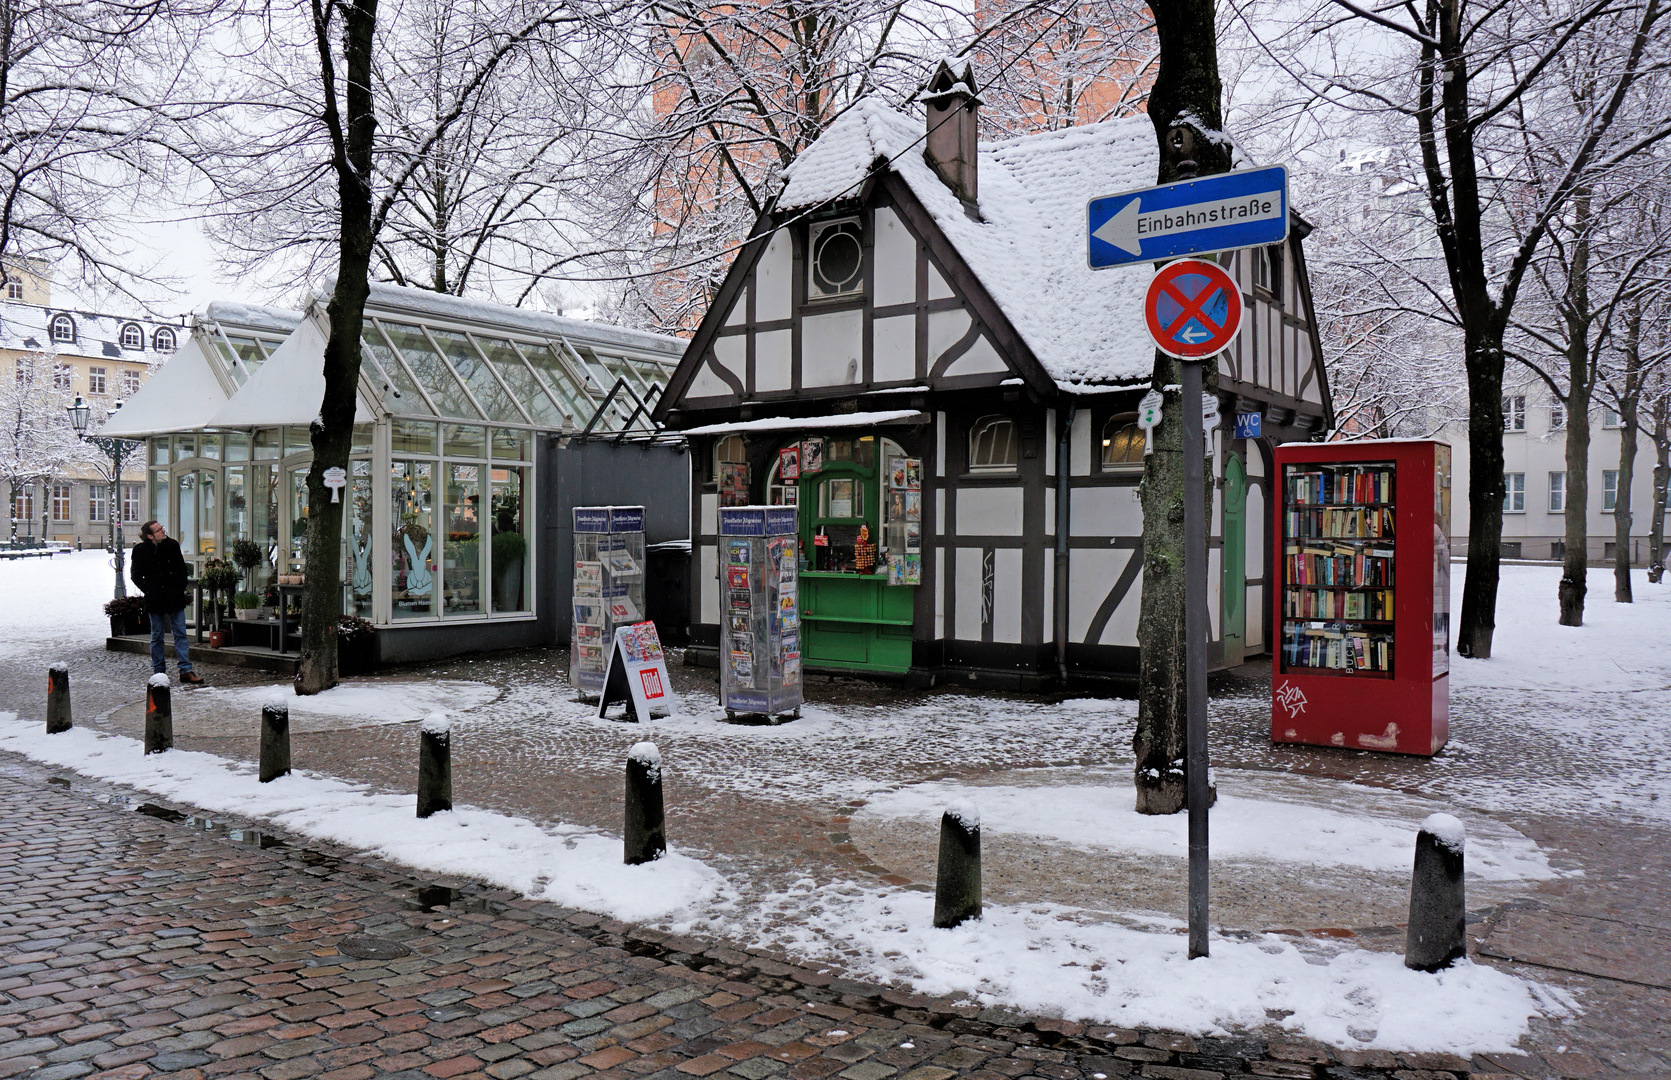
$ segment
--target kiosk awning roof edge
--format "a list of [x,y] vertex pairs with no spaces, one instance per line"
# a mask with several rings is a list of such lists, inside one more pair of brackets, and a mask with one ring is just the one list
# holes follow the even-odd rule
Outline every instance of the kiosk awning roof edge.
[[804,430],[882,426],[915,426],[930,423],[929,414],[918,410],[891,410],[886,411],[862,412],[820,417],[777,417],[700,426],[677,432],[684,435],[703,435],[777,431]]

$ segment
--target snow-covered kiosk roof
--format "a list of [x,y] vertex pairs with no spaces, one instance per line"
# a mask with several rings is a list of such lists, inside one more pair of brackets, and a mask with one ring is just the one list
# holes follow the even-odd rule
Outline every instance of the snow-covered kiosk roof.
[[251,377],[302,321],[300,312],[216,300],[192,320],[185,342],[100,430],[103,435],[137,436],[208,427],[213,416]]
[[1154,270],[1148,263],[1093,272],[1088,266],[1085,244],[1086,200],[1096,194],[1152,185],[1159,165],[1153,123],[1145,116],[1111,120],[984,144],[978,149],[979,197],[977,217],[936,174],[923,155],[923,123],[866,96],[841,116],[785,170],[786,185],[775,206],[778,212],[804,210],[859,196],[881,160],[904,181],[1004,312],[1050,378],[1064,391],[1147,380],[1153,372],[1154,348],[1141,315],[1142,300]]

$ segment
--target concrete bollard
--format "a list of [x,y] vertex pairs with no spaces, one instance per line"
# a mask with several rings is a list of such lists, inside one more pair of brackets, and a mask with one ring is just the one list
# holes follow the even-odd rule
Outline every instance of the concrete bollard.
[[280,697],[276,697],[261,707],[259,782],[267,783],[291,772],[291,751],[288,708]]
[[166,674],[160,673],[151,676],[147,684],[144,742],[144,754],[160,753],[171,749],[173,745],[173,735],[169,681]]
[[1411,890],[1405,962],[1406,967],[1430,972],[1449,967],[1455,959],[1466,958],[1466,927],[1464,872],[1465,828],[1452,814],[1436,813],[1425,819],[1417,836]]
[[67,664],[61,662],[50,665],[49,672],[46,714],[46,733],[51,734],[62,733],[72,728],[71,707],[69,692],[69,670]]
[[938,928],[952,928],[969,919],[979,918],[982,912],[980,817],[977,806],[970,799],[959,799],[950,804],[942,814],[933,925]]
[[444,713],[435,713],[425,718],[420,725],[420,749],[417,796],[417,817],[426,818],[436,813],[452,810],[452,779],[450,757],[450,723]]
[[630,748],[626,768],[625,801],[624,861],[628,866],[654,861],[666,852],[664,805],[662,783],[661,756],[657,747],[650,742],[639,742]]

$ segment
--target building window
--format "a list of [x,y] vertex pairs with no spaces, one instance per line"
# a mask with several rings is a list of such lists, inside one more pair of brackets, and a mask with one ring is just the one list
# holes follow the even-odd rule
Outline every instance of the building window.
[[54,315],[49,324],[49,335],[52,342],[73,343],[76,339],[76,330],[74,320],[69,316],[64,314]]
[[107,394],[107,369],[103,367],[90,367],[88,374],[88,393],[98,395]]
[[815,300],[857,296],[862,292],[864,262],[861,224],[856,218],[812,224],[809,229],[808,262],[808,298]]
[[1121,414],[1110,418],[1104,425],[1102,441],[1101,466],[1106,470],[1142,465],[1144,457],[1145,439],[1143,431],[1137,424],[1135,414]]
[[1558,402],[1549,405],[1549,431],[1564,430],[1566,424],[1566,415],[1564,403]]
[[121,371],[122,393],[124,397],[130,396],[137,392],[141,384],[141,372],[130,369]]
[[70,484],[52,484],[50,494],[50,506],[52,521],[57,522],[69,522],[71,518],[71,507],[72,489]]
[[88,503],[88,521],[93,522],[103,522],[107,520],[109,507],[108,487],[101,483],[90,483],[88,487],[89,496]]
[[1602,508],[1603,512],[1611,512],[1615,510],[1617,498],[1618,470],[1603,470],[1602,476],[1603,480]]
[[67,391],[73,389],[74,372],[71,366],[64,364],[55,364],[53,378],[54,390]]
[[144,332],[137,323],[128,323],[123,326],[120,333],[120,346],[125,349],[142,349],[144,345]]
[[969,466],[971,471],[1013,471],[1017,463],[1017,438],[1015,424],[1008,416],[996,415],[982,418],[973,425],[969,439]]
[[142,519],[143,493],[143,485],[135,483],[121,485],[121,514],[123,523],[139,523]]
[[1524,395],[1505,396],[1502,400],[1504,431],[1525,431],[1525,399]]
[[22,300],[24,293],[24,287],[20,278],[14,274],[7,274],[6,279],[6,295],[8,300]]
[[160,327],[153,332],[153,349],[158,352],[172,352],[177,348],[176,335],[172,329],[165,327]]
[[1282,275],[1282,260],[1281,249],[1278,245],[1254,249],[1251,256],[1254,286],[1280,302]]
[[1508,559],[1518,559],[1522,558],[1522,541],[1500,541],[1500,549],[1499,554],[1501,558]]
[[1565,511],[1565,485],[1566,473],[1562,471],[1553,471],[1548,474],[1549,480],[1549,501],[1548,508],[1550,513],[1560,513]]
[[1565,557],[1565,545],[1564,541],[1553,541],[1551,544],[1551,558],[1557,560],[1563,560]]
[[20,490],[14,489],[13,510],[13,521],[28,522],[33,520],[33,485],[27,485]]
[[1503,507],[1504,513],[1523,513],[1525,509],[1525,474],[1521,472],[1504,474],[1505,493]]
[[17,384],[23,384],[28,382],[32,376],[33,370],[31,362],[24,358],[18,358],[15,362],[15,376]]
[[1611,407],[1603,407],[1603,424],[1604,428],[1615,429],[1622,427],[1622,419],[1620,413]]

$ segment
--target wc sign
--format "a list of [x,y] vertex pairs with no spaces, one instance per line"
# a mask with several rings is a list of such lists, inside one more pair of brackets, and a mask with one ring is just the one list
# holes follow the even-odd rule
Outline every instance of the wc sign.
[[1237,412],[1235,416],[1233,437],[1237,439],[1259,438],[1262,434],[1263,411],[1254,412]]

